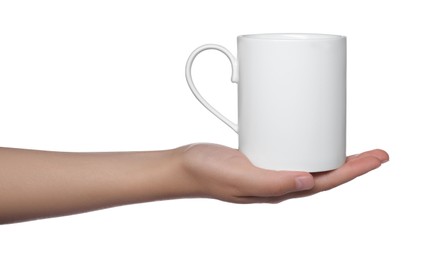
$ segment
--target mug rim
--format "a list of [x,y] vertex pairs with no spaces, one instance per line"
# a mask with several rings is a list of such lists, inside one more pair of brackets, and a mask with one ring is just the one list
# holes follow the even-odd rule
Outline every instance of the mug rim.
[[238,36],[238,39],[264,40],[289,41],[300,41],[307,40],[305,41],[314,40],[333,40],[344,39],[347,37],[340,35],[327,34],[315,33],[263,33],[261,34],[250,34],[242,35]]

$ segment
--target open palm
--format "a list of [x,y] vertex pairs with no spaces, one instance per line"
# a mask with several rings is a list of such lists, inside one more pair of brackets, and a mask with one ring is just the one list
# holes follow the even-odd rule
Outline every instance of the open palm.
[[369,151],[356,155],[349,156],[343,166],[337,169],[330,171],[314,173],[290,171],[276,171],[263,169],[256,167],[238,150],[215,144],[193,144],[179,148],[183,153],[183,167],[192,184],[193,195],[203,197],[209,197],[237,203],[273,203],[292,198],[307,196],[331,189],[379,167],[383,163],[389,160],[389,156],[385,151],[378,149]]

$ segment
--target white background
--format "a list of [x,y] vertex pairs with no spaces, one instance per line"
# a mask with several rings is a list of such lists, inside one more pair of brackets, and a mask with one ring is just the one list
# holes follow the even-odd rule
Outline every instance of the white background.
[[[186,85],[184,71],[186,59],[193,49],[205,43],[219,43],[236,53],[236,36],[240,34],[271,32],[307,32],[339,34],[348,36],[348,154],[378,147],[385,149],[391,154],[391,161],[377,170],[336,189],[312,197],[288,201],[275,205],[237,205],[207,199],[177,200],[126,206],[66,217],[0,226],[0,259],[317,259],[429,259],[429,171],[428,162],[429,140],[430,36],[429,32],[430,16],[424,1],[228,1],[224,0],[210,1],[0,1],[0,146],[69,151],[153,150],[171,148],[193,142],[212,142],[237,147],[237,135],[199,104]],[[209,50],[197,58],[194,67],[195,82],[206,99],[232,120],[236,122],[236,86],[230,82],[230,65],[224,55]]]

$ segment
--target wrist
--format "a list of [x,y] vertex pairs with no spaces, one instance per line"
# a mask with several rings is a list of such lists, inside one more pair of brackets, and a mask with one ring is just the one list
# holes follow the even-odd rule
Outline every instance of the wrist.
[[183,163],[184,151],[183,146],[175,149],[149,152],[139,152],[138,156],[139,166],[138,180],[133,180],[131,184],[135,187],[138,195],[136,197],[134,202],[144,202],[179,198],[192,197],[196,196],[195,191],[195,184],[187,172]]

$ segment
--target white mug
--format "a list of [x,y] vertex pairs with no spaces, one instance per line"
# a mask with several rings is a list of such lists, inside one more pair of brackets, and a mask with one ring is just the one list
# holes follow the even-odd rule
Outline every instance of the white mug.
[[[212,44],[204,45],[196,49],[190,56],[186,65],[186,78],[189,86],[196,98],[211,112],[239,134],[239,150],[246,155],[255,166],[275,170],[292,170],[312,172],[328,171],[339,167],[345,162],[346,156],[346,37],[334,35],[316,34],[256,34],[238,36],[238,60],[223,46]],[[197,90],[192,80],[191,69],[195,57],[201,52],[209,49],[215,49],[225,54],[230,60],[232,67],[232,82],[238,83],[238,124],[234,123],[221,114],[206,101]]]

